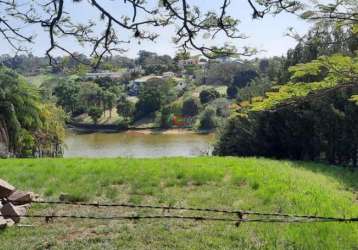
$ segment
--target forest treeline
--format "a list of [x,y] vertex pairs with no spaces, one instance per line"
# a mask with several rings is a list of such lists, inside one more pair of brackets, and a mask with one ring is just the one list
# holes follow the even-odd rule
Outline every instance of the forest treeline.
[[299,160],[317,160],[335,164],[357,167],[358,151],[358,108],[357,104],[358,84],[358,59],[357,55],[358,41],[356,25],[352,25],[344,31],[337,28],[337,24],[323,27],[316,27],[310,32],[305,40],[301,42],[292,50],[288,51],[284,66],[279,78],[278,84],[263,96],[253,98],[250,103],[242,103],[241,108],[235,116],[231,118],[223,130],[215,150],[215,154],[247,156],[251,155]]

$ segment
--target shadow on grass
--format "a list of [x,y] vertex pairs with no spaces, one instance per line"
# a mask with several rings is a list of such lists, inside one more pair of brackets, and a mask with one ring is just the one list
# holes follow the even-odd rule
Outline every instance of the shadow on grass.
[[329,165],[321,163],[314,162],[300,161],[290,161],[292,162],[292,166],[298,168],[303,168],[307,170],[309,170],[315,173],[318,173],[323,174],[332,178],[336,179],[341,183],[343,183],[348,190],[358,191],[358,169],[343,167],[344,166]]

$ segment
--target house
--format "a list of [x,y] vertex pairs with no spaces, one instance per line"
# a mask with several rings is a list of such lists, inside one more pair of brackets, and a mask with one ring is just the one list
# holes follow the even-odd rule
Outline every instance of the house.
[[163,78],[172,78],[176,76],[177,75],[173,72],[169,71],[170,72],[164,72],[162,75]]
[[136,67],[127,69],[127,73],[134,74],[144,74],[145,71],[141,68],[143,67],[139,65],[140,66],[134,66]]
[[178,62],[178,66],[183,67],[189,65],[198,65],[200,61],[200,56],[194,56],[188,59],[179,60]]
[[208,62],[208,60],[204,58],[200,58],[199,61],[199,63],[197,64],[202,65],[206,65]]
[[106,78],[116,79],[121,78],[123,74],[118,72],[114,72],[104,71],[102,72],[86,73],[85,76],[85,78],[89,79]]
[[137,96],[139,93],[140,87],[144,84],[149,80],[154,79],[160,79],[163,77],[161,76],[152,75],[148,75],[140,78],[135,79],[131,81],[130,82],[128,86],[128,94],[131,96]]
[[212,59],[208,62],[213,63],[239,63],[240,61],[240,60],[234,57],[226,56],[222,56],[214,59]]
[[128,86],[128,95],[133,96],[137,96],[142,85],[147,83],[149,80],[156,79],[161,79],[165,80],[169,79],[173,79],[176,83],[175,89],[179,91],[179,90],[183,90],[187,85],[185,79],[177,77],[175,77],[175,73],[171,72],[165,72],[167,73],[162,73],[164,74],[160,76],[154,75],[149,75],[141,77],[131,81],[130,82]]
[[223,56],[210,60],[210,62],[215,63],[227,63],[232,62],[232,58],[228,56]]

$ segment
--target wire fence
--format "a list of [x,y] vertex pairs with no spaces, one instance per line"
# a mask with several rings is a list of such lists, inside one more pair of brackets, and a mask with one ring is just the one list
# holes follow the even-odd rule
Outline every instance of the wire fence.
[[[35,201],[31,203],[39,204],[60,205],[71,205],[80,206],[103,207],[122,207],[144,209],[158,209],[170,211],[171,210],[191,211],[206,212],[218,213],[229,214],[233,214],[242,216],[245,215],[271,216],[276,217],[285,217],[296,218],[311,219],[334,220],[338,221],[339,220],[346,220],[347,218],[328,217],[312,215],[299,215],[295,214],[275,213],[262,212],[243,210],[233,210],[210,208],[202,208],[186,207],[168,206],[146,205],[140,205],[124,203],[90,203],[78,202],[56,201]],[[352,219],[358,219],[358,218],[349,218]]]
[[[150,219],[148,220],[163,219],[191,220],[196,221],[212,221],[233,222],[237,223],[246,222],[276,223],[299,223],[322,222],[358,222],[358,218],[347,218],[325,219],[317,219],[305,220],[294,218],[289,220],[266,218],[248,219],[242,218],[242,219],[215,217],[191,216],[164,215],[153,215],[145,216],[147,215],[139,216],[99,216],[77,215],[57,215],[53,214],[49,215],[39,215],[36,214],[32,215],[22,215],[18,217],[25,218],[44,218],[48,222],[53,220],[62,218],[66,219],[80,219],[103,220],[133,220],[131,221]],[[13,213],[12,215],[1,215],[7,217],[14,217]]]
[[[216,217],[206,216],[201,216],[161,215],[141,215],[119,216],[104,216],[82,215],[69,215],[67,214],[61,215],[53,213],[51,214],[32,214],[20,216],[26,218],[43,218],[47,222],[51,222],[55,219],[78,219],[101,220],[126,220],[130,221],[145,220],[161,220],[165,219],[170,220],[212,221],[210,222],[218,221],[232,223],[238,226],[242,223],[248,223],[252,222],[259,223],[307,223],[330,222],[343,222],[347,223],[358,222],[358,218],[350,218],[328,217],[312,215],[303,215],[279,213],[272,213],[252,211],[242,210],[233,210],[210,208],[179,207],[175,206],[142,205],[138,205],[125,203],[90,203],[80,202],[58,201],[33,201],[33,204],[59,205],[68,206],[82,206],[99,208],[120,207],[124,207],[134,209],[161,209],[169,212],[177,210],[182,211],[191,211],[213,213]],[[256,218],[245,218],[252,215]],[[11,215],[1,215],[5,217],[11,217]]]

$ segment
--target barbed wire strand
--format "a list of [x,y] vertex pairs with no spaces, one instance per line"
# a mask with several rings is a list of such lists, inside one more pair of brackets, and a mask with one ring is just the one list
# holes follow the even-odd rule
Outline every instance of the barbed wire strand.
[[332,219],[295,219],[287,220],[287,217],[285,220],[281,219],[268,219],[264,218],[258,219],[248,219],[242,218],[242,219],[215,217],[189,216],[166,215],[142,216],[108,216],[110,217],[79,215],[53,215],[55,214],[47,215],[24,215],[17,216],[11,215],[1,215],[5,218],[11,218],[15,217],[20,218],[44,218],[48,223],[54,219],[64,218],[71,219],[81,219],[104,220],[131,220],[156,219],[177,219],[182,220],[205,221],[219,221],[226,222],[245,223],[252,222],[275,223],[296,223],[319,222],[358,222],[358,218],[338,218],[334,220]]
[[346,220],[346,218],[330,217],[311,215],[299,215],[293,214],[275,213],[261,212],[245,210],[232,210],[209,208],[199,208],[187,207],[165,206],[144,205],[140,205],[121,203],[89,203],[79,202],[57,201],[33,201],[32,203],[38,204],[67,205],[82,206],[105,207],[123,207],[145,209],[151,209],[174,210],[179,210],[192,211],[205,212],[222,213],[226,214],[247,215],[269,216],[278,217],[296,218],[309,219],[317,219],[338,221],[341,220]]

